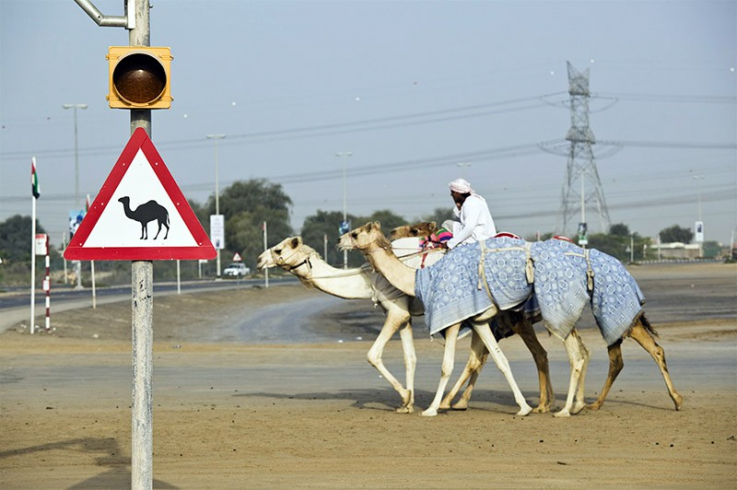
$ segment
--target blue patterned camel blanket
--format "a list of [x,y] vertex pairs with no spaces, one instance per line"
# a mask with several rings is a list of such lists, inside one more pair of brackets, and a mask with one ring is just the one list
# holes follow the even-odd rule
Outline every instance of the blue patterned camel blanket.
[[532,243],[531,256],[534,262],[534,288],[544,322],[550,331],[561,339],[565,339],[580,317],[585,305],[589,300],[598,327],[607,345],[611,345],[622,337],[642,313],[644,296],[634,279],[618,259],[594,249],[586,250],[569,242],[558,240]]
[[525,303],[532,293],[532,286],[527,280],[525,273],[525,266],[527,259],[524,241],[507,237],[488,239],[485,244],[488,249],[501,250],[495,254],[486,253],[484,264],[485,275],[491,298],[479,276],[479,267],[481,256],[481,246],[477,243],[460,246],[448,251],[443,258],[431,266],[416,271],[415,293],[425,306],[425,321],[432,335],[440,332],[450,326],[484,312],[494,305],[501,310],[513,309]]
[[[425,306],[425,320],[432,335],[454,324],[484,312],[493,305],[502,310],[539,307],[543,320],[550,331],[561,339],[565,339],[580,317],[586,304],[590,301],[597,325],[608,346],[622,337],[640,315],[644,298],[634,279],[617,259],[596,250],[587,251],[571,243],[559,240],[529,243],[519,239],[503,237],[486,240],[483,249],[485,283],[479,275],[482,247],[478,244],[465,245],[449,251],[444,258],[432,266],[417,271],[415,293]],[[534,266],[533,284],[529,283],[526,268],[529,258]],[[592,277],[592,290],[587,286]]]

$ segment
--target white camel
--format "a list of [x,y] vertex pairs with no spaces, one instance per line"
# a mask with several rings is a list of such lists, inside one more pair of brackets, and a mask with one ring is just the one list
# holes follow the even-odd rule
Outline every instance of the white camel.
[[[416,358],[411,321],[412,314],[422,314],[422,306],[416,299],[408,297],[389,284],[383,277],[366,269],[340,269],[332,267],[323,260],[315,250],[303,243],[301,237],[289,237],[258,256],[257,267],[261,269],[277,266],[297,276],[304,285],[316,288],[331,295],[345,299],[369,299],[380,305],[386,314],[385,322],[377,338],[367,354],[367,361],[383,375],[399,394],[402,400],[402,406],[396,410],[400,413],[414,413],[414,379],[416,364]],[[405,388],[391,373],[382,362],[382,355],[385,345],[398,330],[403,348],[407,388]]]
[[[390,283],[409,296],[415,296],[415,270],[407,267],[396,257],[378,222],[373,222],[351,231],[340,237],[339,245],[340,249],[358,249],[364,254],[374,268],[382,274]],[[566,417],[579,412],[585,407],[584,398],[584,380],[589,358],[588,353],[576,331],[573,329],[563,342],[571,364],[571,378],[566,403],[563,409],[556,413],[555,417]],[[491,332],[488,322],[500,312],[493,304],[488,310],[465,320],[470,321],[473,330],[479,337],[509,384],[520,409],[517,414],[523,416],[529,414],[532,409],[525,400],[512,374],[507,360]],[[443,398],[443,394],[453,369],[456,341],[462,323],[459,322],[445,329],[445,348],[439,385],[435,397],[430,405],[422,414],[426,416],[435,416]]]
[[[420,302],[396,289],[385,278],[366,267],[346,270],[334,268],[325,262],[315,250],[303,243],[301,237],[290,237],[261,254],[256,265],[261,269],[278,266],[296,276],[308,287],[315,287],[331,295],[346,299],[370,299],[381,305],[386,314],[385,322],[378,337],[368,352],[367,359],[392,385],[402,398],[403,404],[397,411],[401,413],[412,413],[414,402],[414,377],[416,362],[411,323],[411,316],[418,316],[424,313]],[[510,315],[504,318],[507,327],[519,335],[531,351],[539,372],[540,388],[540,402],[535,411],[548,412],[553,395],[549,376],[547,354],[538,341],[532,326],[521,314],[519,318]],[[457,384],[453,395],[459,391],[466,379],[471,378],[468,386],[458,403],[453,408],[466,409],[475,382],[486,355],[483,345],[475,338],[472,342],[472,350],[462,378]],[[399,331],[404,353],[407,384],[405,389],[382,363],[382,356],[385,345],[397,331]],[[412,266],[419,266],[421,254],[417,254],[419,241],[415,239],[396,240],[394,244],[404,260]],[[441,255],[431,254],[426,263],[433,263]],[[450,404],[451,396],[445,404]]]

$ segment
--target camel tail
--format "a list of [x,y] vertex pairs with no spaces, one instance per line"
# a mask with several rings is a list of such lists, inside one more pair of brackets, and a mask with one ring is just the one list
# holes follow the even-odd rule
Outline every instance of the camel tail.
[[639,318],[640,322],[647,332],[649,333],[654,337],[658,337],[658,333],[657,332],[646,317],[644,313]]

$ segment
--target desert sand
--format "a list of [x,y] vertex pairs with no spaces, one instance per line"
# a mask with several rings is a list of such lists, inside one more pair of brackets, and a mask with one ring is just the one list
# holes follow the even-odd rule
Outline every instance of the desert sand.
[[[731,488],[737,484],[737,265],[705,264],[667,266],[640,266],[632,270],[648,300],[645,311],[658,330],[676,388],[685,398],[683,410],[675,411],[655,363],[632,339],[624,342],[625,366],[603,408],[560,420],[547,413],[518,417],[510,389],[495,366],[487,366],[480,378],[468,411],[447,411],[432,419],[418,415],[431,400],[439,377],[442,343],[430,340],[420,320],[414,326],[418,359],[415,414],[396,414],[400,397],[364,358],[384,317],[368,301],[326,301],[326,295],[298,284],[154,298],[154,486],[163,489],[324,488]],[[131,486],[131,383],[130,302],[60,312],[53,317],[54,332],[30,335],[21,324],[0,335],[0,489],[123,489]],[[517,337],[499,343],[529,404],[537,403],[537,380],[531,356]],[[606,345],[587,317],[581,333],[592,355],[585,393],[593,401],[607,375]],[[557,409],[562,407],[568,383],[568,364],[562,344],[538,326],[539,338],[549,353]],[[283,326],[267,322],[279,312],[318,340],[294,342],[280,338]],[[401,381],[405,378],[400,342],[396,337],[388,346],[383,360]],[[460,373],[470,342],[466,338],[459,343],[454,376]],[[251,333],[274,327],[274,336],[254,341]]]

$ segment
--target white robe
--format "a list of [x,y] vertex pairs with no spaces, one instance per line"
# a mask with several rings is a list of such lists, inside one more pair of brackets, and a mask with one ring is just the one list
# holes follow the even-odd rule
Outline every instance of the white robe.
[[457,246],[464,243],[473,243],[486,240],[493,237],[497,233],[495,225],[487,204],[484,198],[476,194],[471,194],[465,201],[460,210],[454,207],[454,213],[460,221],[453,221],[452,234],[453,232],[453,238],[447,242],[448,248],[452,249]]

